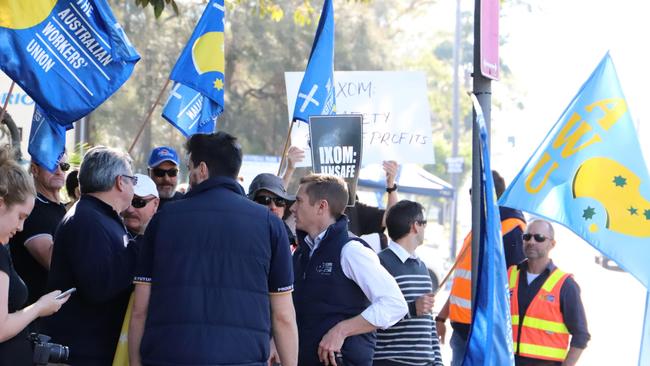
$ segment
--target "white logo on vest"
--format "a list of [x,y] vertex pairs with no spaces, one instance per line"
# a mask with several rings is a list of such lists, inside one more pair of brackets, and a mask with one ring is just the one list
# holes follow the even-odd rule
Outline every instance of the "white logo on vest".
[[323,262],[317,266],[316,270],[319,274],[326,275],[331,275],[333,267],[333,263],[331,262]]

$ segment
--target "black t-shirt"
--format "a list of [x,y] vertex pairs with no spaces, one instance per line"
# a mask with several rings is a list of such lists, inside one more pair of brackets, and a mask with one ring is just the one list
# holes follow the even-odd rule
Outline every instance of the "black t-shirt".
[[23,231],[16,234],[10,241],[10,247],[12,259],[16,270],[27,286],[28,292],[28,303],[33,303],[46,293],[46,289],[48,272],[29,252],[25,246],[25,242],[32,238],[42,235],[47,235],[53,238],[56,229],[66,212],[64,204],[57,203],[50,201],[40,194],[38,194],[33,211],[25,221]]
[[348,226],[348,230],[359,236],[374,233],[379,233],[384,231],[384,227],[382,225],[385,210],[380,208],[367,205],[358,201],[354,206],[346,208],[345,213],[349,220]]
[[[3,272],[9,276],[8,301],[8,313],[12,313],[20,309],[26,304],[27,296],[27,288],[15,270],[12,263],[8,248],[4,245],[0,245],[0,272]],[[31,347],[27,339],[27,330],[24,329],[12,338],[4,342],[0,342],[0,365],[31,365],[31,356],[32,354]]]
[[185,198],[185,196],[183,193],[179,192],[175,192],[173,196],[170,198],[160,198],[158,209],[159,212],[165,204],[174,201],[179,200]]

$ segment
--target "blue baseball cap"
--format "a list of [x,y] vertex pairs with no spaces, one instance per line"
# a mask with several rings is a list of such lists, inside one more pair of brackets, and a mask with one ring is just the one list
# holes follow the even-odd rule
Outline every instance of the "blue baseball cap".
[[173,148],[166,146],[162,146],[154,149],[152,151],[148,161],[148,167],[151,168],[157,167],[157,166],[166,161],[171,162],[178,166],[179,162],[178,156],[176,152]]

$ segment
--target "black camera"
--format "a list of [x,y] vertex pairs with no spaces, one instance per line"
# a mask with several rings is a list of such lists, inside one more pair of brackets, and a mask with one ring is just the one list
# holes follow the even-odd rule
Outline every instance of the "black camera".
[[69,347],[58,344],[49,343],[50,337],[46,335],[34,333],[31,333],[28,338],[31,341],[33,349],[33,365],[46,365],[51,362],[54,363],[58,363],[66,361],[69,356]]

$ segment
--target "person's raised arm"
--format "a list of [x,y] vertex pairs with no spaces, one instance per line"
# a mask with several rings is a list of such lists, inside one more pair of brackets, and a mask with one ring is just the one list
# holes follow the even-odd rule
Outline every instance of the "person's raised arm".
[[386,178],[386,188],[388,196],[387,199],[386,212],[385,212],[382,221],[382,227],[386,227],[386,213],[392,206],[396,204],[399,200],[396,183],[396,178],[399,166],[396,161],[383,161],[383,168],[385,172]]
[[295,146],[291,146],[287,153],[287,167],[282,177],[285,189],[287,189],[290,183],[292,176],[295,171],[296,167],[296,163],[303,161],[305,157],[305,151]]

